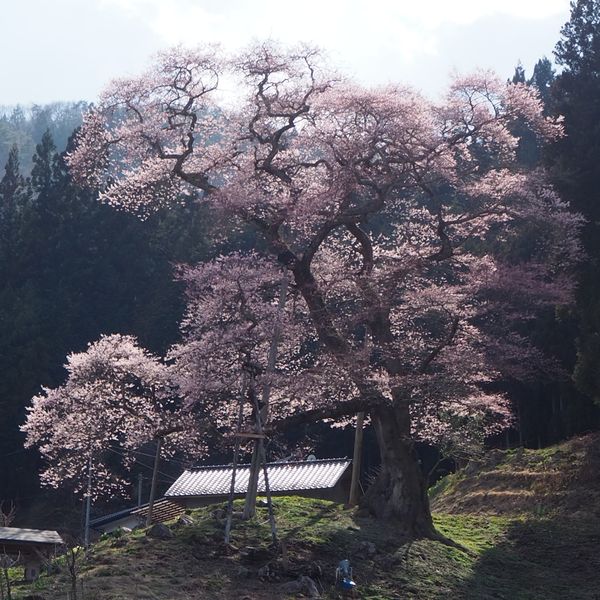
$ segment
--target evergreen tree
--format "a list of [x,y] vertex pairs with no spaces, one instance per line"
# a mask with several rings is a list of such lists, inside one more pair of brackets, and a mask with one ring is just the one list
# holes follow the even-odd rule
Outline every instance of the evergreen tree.
[[[563,373],[557,380],[539,378],[524,385],[508,384],[508,390],[513,401],[516,417],[514,428],[508,437],[510,443],[535,447],[555,442],[578,432],[587,430],[597,419],[597,413],[587,397],[577,390],[570,378],[576,363],[576,340],[578,336],[578,320],[573,311],[563,310],[557,313],[550,311],[541,319],[536,320],[533,330],[529,332],[546,354],[555,358]],[[556,99],[552,95],[556,77],[552,62],[544,56],[535,65],[532,76],[528,80],[520,61],[516,66],[512,82],[531,86],[536,88],[543,103],[545,114],[557,115]],[[514,126],[520,137],[519,158],[523,165],[532,167],[539,166],[545,161],[536,134],[522,122],[517,122]],[[556,180],[558,168],[553,162],[551,170]]]
[[10,280],[10,275],[13,271],[18,252],[18,242],[22,209],[27,203],[31,194],[29,182],[21,175],[18,146],[13,145],[9,154],[8,160],[5,166],[5,172],[0,184],[0,276],[5,283]]
[[[519,140],[518,155],[519,163],[525,167],[532,168],[538,165],[540,158],[540,144],[536,135],[523,119],[519,119],[512,125],[512,131]],[[522,85],[530,85],[526,78],[526,72],[520,61],[517,62],[512,79],[507,80],[511,83]]]
[[562,38],[555,48],[557,63],[563,67],[552,88],[552,101],[556,112],[564,116],[565,136],[555,144],[546,160],[554,175],[556,185],[565,199],[586,217],[587,223],[583,232],[583,242],[589,257],[581,271],[578,299],[579,321],[578,355],[575,377],[580,389],[600,402],[600,38],[600,0],[578,0],[571,3],[571,18],[561,30]]
[[11,202],[16,195],[19,189],[24,187],[25,181],[20,172],[20,168],[19,153],[17,145],[13,144],[9,153],[7,162],[5,166],[5,172],[0,184],[0,197],[3,207],[5,202]]
[[173,280],[173,261],[200,260],[207,255],[202,210],[192,202],[167,215],[156,215],[144,222],[131,215],[117,212],[98,202],[94,194],[74,185],[62,155],[58,154],[51,133],[45,132],[32,159],[31,184],[20,174],[18,150],[13,149],[0,184],[0,206],[10,207],[10,227],[7,214],[0,214],[8,238],[0,243],[0,363],[0,486],[4,498],[36,494],[36,453],[23,450],[23,437],[18,428],[24,422],[26,406],[42,385],[53,387],[61,384],[64,376],[62,365],[65,354],[84,350],[88,342],[104,334],[119,332],[135,335],[153,351],[162,353],[178,338],[178,324],[184,307],[180,284]]
[[537,89],[544,104],[544,110],[546,114],[550,111],[551,90],[555,79],[555,72],[551,61],[547,57],[543,57],[535,64],[532,77],[529,79],[528,84],[533,86]]
[[31,174],[31,179],[34,190],[40,195],[46,195],[50,193],[56,178],[59,158],[57,154],[57,150],[49,129],[46,129],[39,144],[36,145],[36,151],[33,157],[33,166]]
[[525,71],[523,67],[521,62],[519,61],[517,64],[512,80],[513,85],[514,84],[520,83],[524,83],[526,82]]

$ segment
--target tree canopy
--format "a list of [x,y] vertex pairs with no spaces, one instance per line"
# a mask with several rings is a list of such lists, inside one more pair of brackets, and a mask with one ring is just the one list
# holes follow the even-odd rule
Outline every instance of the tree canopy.
[[[243,347],[249,335],[264,343],[265,332],[281,325],[280,377],[273,376],[272,422],[283,424],[305,419],[348,417],[358,410],[369,410],[377,432],[382,460],[380,478],[370,489],[368,502],[375,514],[400,518],[413,533],[433,530],[414,448],[414,439],[435,439],[472,422],[489,431],[509,418],[505,400],[491,385],[499,376],[523,376],[525,365],[544,364],[541,356],[525,339],[526,325],[540,306],[570,301],[570,270],[580,255],[577,233],[581,220],[555,195],[542,170],[523,170],[515,157],[519,141],[513,124],[524,123],[543,140],[561,136],[561,124],[545,115],[538,95],[524,83],[503,83],[488,72],[455,79],[443,103],[434,104],[406,86],[367,89],[336,76],[311,47],[285,50],[266,42],[232,58],[219,55],[214,49],[172,50],[162,54],[153,69],[138,78],[115,81],[87,117],[68,162],[80,183],[99,188],[102,201],[146,217],[189,196],[258,231],[257,258],[229,255],[186,275],[192,298],[185,326],[187,338],[176,353],[185,373],[210,362],[218,334],[226,343],[230,363],[249,373]],[[231,107],[219,102],[218,83],[225,73],[239,79],[243,100]],[[292,281],[284,315],[271,311],[277,283],[287,271]],[[214,376],[198,378],[188,391],[192,398],[202,395],[223,380]],[[260,384],[267,370],[252,360],[250,376]]]

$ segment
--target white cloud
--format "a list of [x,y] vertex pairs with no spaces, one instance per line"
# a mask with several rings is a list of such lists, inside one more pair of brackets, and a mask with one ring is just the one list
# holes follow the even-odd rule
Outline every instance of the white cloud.
[[359,63],[369,56],[394,55],[401,63],[410,64],[421,57],[439,53],[439,36],[448,27],[469,25],[486,18],[496,16],[508,16],[517,19],[541,20],[559,14],[568,15],[569,0],[303,0],[300,4],[280,0],[96,0],[107,6],[113,6],[142,21],[168,44],[196,44],[200,42],[219,42],[228,48],[238,48],[257,38],[272,37],[286,42],[305,41],[312,42],[328,50],[336,62]]
[[[508,76],[517,59],[521,58],[528,68],[543,54],[550,54],[559,36],[559,27],[569,16],[569,0],[304,0],[292,3],[287,0],[83,0],[21,0],[6,3],[6,20],[20,25],[7,29],[0,41],[0,76],[13,83],[2,90],[0,102],[23,101],[44,101],[55,98],[93,98],[110,78],[139,72],[156,51],[173,44],[195,45],[204,42],[219,42],[230,51],[245,46],[254,39],[274,38],[290,44],[301,41],[314,43],[329,52],[333,66],[368,83],[395,81],[411,82],[435,94],[453,68],[463,71],[479,66],[491,67]],[[14,62],[14,47],[21,47],[23,38],[28,40],[27,47]]]
[[301,3],[292,3],[279,0],[255,0],[251,2],[239,0],[96,0],[102,4],[115,6],[145,21],[169,42],[205,36],[231,38],[238,42],[240,37],[247,38],[266,31],[286,39],[298,29],[323,31],[336,39],[344,25],[353,24],[356,31],[366,26],[370,29],[387,29],[398,26],[403,34],[405,29],[427,31],[434,30],[446,24],[469,24],[483,18],[495,15],[506,15],[521,19],[542,19],[568,10],[569,0],[322,0],[305,0]]

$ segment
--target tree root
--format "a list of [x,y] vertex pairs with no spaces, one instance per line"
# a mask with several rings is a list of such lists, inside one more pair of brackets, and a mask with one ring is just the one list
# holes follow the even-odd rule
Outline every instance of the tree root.
[[476,557],[477,555],[474,551],[451,539],[434,529],[422,535],[422,539],[426,539],[439,542],[449,547],[457,549],[471,557]]

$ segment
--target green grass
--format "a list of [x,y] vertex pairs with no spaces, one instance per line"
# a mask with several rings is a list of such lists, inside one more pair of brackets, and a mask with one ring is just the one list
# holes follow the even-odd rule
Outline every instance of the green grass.
[[[256,574],[262,563],[248,564],[239,551],[249,547],[266,547],[271,540],[266,510],[260,510],[257,519],[247,522],[235,519],[232,535],[233,551],[226,551],[222,543],[222,523],[212,516],[213,506],[193,511],[194,525],[175,529],[176,538],[164,541],[147,538],[141,530],[125,536],[108,536],[93,547],[82,572],[86,600],[129,600],[136,599],[190,600],[196,598],[219,600],[246,596],[254,600],[281,598],[280,587],[283,582],[317,567],[322,571],[323,598],[334,599],[334,572],[337,562],[346,557],[351,560],[362,598],[366,600],[429,600],[451,598],[463,599],[553,600],[597,598],[600,559],[596,543],[600,538],[600,526],[593,520],[570,522],[545,519],[437,514],[434,522],[439,531],[468,548],[469,553],[427,539],[407,543],[395,527],[357,515],[332,503],[298,498],[276,498],[276,514],[280,537],[284,544],[286,563],[279,559],[275,561],[280,577],[262,582]],[[68,583],[64,572],[57,575],[42,577],[34,586],[16,585],[14,596],[17,600],[35,591],[47,600],[64,600]],[[376,556],[368,557],[360,542],[373,542],[377,550]]]
[[[312,573],[322,587],[324,599],[334,599],[334,569],[341,559],[350,558],[361,597],[366,600],[600,600],[600,436],[575,439],[563,445],[539,451],[523,450],[491,453],[478,465],[440,481],[431,492],[436,527],[440,532],[462,545],[465,551],[431,540],[407,541],[395,525],[373,520],[329,502],[298,498],[275,498],[275,512],[283,553],[275,558],[252,563],[243,554],[250,547],[267,549],[271,539],[266,509],[260,508],[256,520],[246,521],[234,518],[231,548],[223,546],[223,521],[212,516],[217,506],[190,511],[195,523],[190,526],[174,527],[175,538],[164,541],[149,539],[141,529],[125,535],[109,535],[93,546],[81,571],[86,600],[221,600],[243,597],[252,600],[285,599],[280,585],[302,574]],[[57,563],[59,573],[41,578],[32,585],[16,584],[13,599],[19,600],[35,592],[47,600],[65,600],[68,587],[64,564]],[[276,577],[260,580],[258,570],[270,560]],[[374,543],[377,552],[370,557],[364,543]]]

